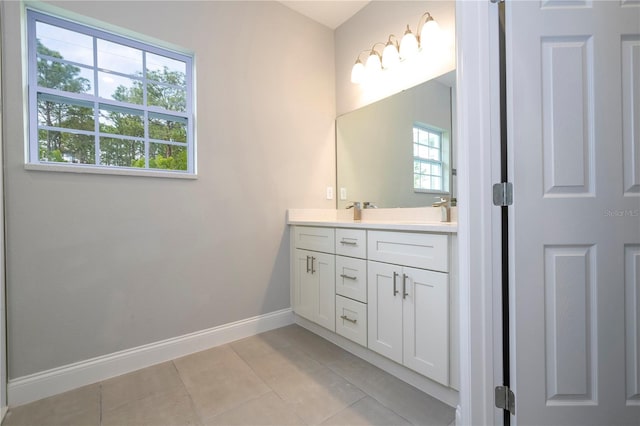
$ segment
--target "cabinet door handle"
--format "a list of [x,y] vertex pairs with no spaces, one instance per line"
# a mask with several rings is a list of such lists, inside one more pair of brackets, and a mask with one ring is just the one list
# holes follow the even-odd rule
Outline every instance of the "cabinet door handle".
[[397,286],[397,276],[400,275],[396,272],[393,272],[393,294],[394,298],[398,293]]
[[309,273],[310,271],[309,263],[310,257],[311,256],[306,256],[306,272]]
[[354,324],[357,323],[357,319],[352,319],[348,317],[345,315],[341,315],[340,319],[341,317],[342,319],[350,322]]
[[353,241],[351,241],[341,240],[340,243],[344,245],[348,245],[355,246],[357,245],[357,242]]
[[357,280],[357,277],[350,276],[348,275],[342,274],[339,276],[345,279],[353,280]]
[[403,274],[403,299],[405,299],[408,294],[407,292],[406,294],[406,279],[409,277],[405,274]]
[[317,271],[314,268],[314,262],[316,259],[316,258],[312,256],[311,259],[311,274],[313,274]]

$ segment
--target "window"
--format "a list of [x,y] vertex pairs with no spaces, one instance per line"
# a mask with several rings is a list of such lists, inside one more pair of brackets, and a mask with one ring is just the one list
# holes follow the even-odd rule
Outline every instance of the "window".
[[448,162],[445,154],[448,150],[446,146],[446,141],[444,133],[440,130],[423,125],[415,123],[413,127],[413,144],[414,168],[413,172],[414,180],[414,190],[418,191],[439,192],[448,192],[448,174],[446,171]]
[[29,85],[29,164],[88,166],[110,169],[119,168],[169,171],[173,173],[194,174],[194,156],[192,96],[192,57],[28,9]]

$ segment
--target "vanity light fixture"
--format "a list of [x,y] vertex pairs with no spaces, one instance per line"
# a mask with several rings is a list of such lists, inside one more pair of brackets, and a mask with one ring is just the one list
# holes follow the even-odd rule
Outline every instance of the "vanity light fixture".
[[[382,58],[382,67],[386,69],[392,68],[394,66],[400,61],[399,48],[397,38],[394,34],[389,35],[388,40],[383,51]],[[396,42],[392,41],[392,37],[396,39]]]
[[382,69],[382,56],[379,52],[375,50],[376,45],[384,43],[375,43],[372,47],[370,51],[369,55],[365,64],[366,76],[370,76],[374,74]]
[[368,50],[363,50],[358,56],[355,63],[352,68],[351,75],[351,79],[352,83],[358,84],[362,83],[364,79],[365,67],[360,59],[360,55],[365,52],[368,52]]
[[[432,44],[437,41],[439,33],[439,26],[429,12],[425,12],[421,17],[418,23],[418,36],[414,35],[408,24],[402,39],[399,44],[397,38],[394,34],[389,35],[387,43],[376,42],[371,49],[360,52],[352,69],[351,76],[351,81],[357,84],[361,83],[365,80],[365,75],[370,75],[381,69],[388,69],[392,68],[400,62],[414,56],[424,47],[428,44]],[[360,57],[365,52],[370,52],[365,65],[361,62]],[[385,45],[381,56],[374,48],[379,44]]]
[[430,44],[435,44],[440,41],[440,28],[438,23],[432,17],[429,12],[426,12],[424,16],[426,15],[426,19],[421,29],[420,36],[420,44],[421,48],[425,48]]
[[405,33],[401,41],[400,46],[399,52],[402,59],[407,59],[417,54],[419,50],[419,43],[417,37],[412,33],[408,24],[407,24]]
[[[382,43],[375,43],[372,48],[360,52],[354,65],[352,68],[351,77],[351,82],[358,84],[364,82],[364,80],[382,69],[382,55],[374,48],[379,44],[384,44]],[[364,65],[359,57],[366,52],[369,54]]]

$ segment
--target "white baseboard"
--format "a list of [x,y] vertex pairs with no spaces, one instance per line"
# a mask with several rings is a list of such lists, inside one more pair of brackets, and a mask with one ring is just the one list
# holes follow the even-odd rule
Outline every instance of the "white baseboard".
[[173,338],[125,350],[14,379],[9,381],[7,390],[8,406],[20,405],[140,369],[227,343],[294,323],[293,311],[289,308]]
[[370,350],[297,315],[293,315],[297,324],[320,336],[377,367],[435,398],[454,408],[459,404],[459,394],[456,390],[446,387],[427,378]]

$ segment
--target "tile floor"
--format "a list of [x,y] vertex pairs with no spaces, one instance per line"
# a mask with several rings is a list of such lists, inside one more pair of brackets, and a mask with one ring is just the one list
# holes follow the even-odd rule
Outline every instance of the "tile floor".
[[454,419],[453,409],[297,325],[291,325],[131,373],[25,405],[10,408],[2,425],[32,425],[36,426],[59,425],[316,425],[450,425]]

